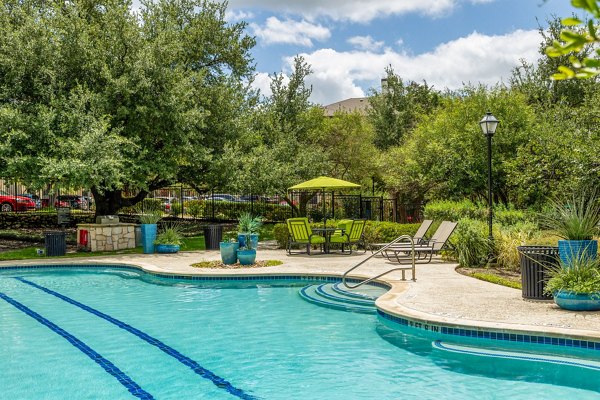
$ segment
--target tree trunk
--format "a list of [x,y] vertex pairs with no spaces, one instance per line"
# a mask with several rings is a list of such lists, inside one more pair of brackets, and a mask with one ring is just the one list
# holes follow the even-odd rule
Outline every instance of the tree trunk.
[[94,197],[96,208],[95,216],[116,215],[122,207],[132,206],[144,199],[148,192],[144,191],[139,192],[135,197],[125,198],[122,195],[122,190],[103,191],[101,194],[96,187],[92,187],[91,191]]

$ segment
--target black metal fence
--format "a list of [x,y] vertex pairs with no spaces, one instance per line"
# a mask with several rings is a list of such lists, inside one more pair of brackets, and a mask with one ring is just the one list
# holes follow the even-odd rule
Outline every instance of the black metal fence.
[[54,187],[49,187],[44,190],[32,190],[28,189],[23,185],[16,183],[8,183],[0,180],[0,211],[5,212],[53,211],[57,208],[67,207],[84,211],[94,211],[94,205],[93,198],[88,190],[81,189],[73,190]]
[[[282,221],[293,216],[309,216],[312,220],[321,221],[324,217],[329,219],[356,218],[363,218],[371,220],[399,222],[417,222],[422,220],[422,205],[402,204],[393,199],[387,199],[382,196],[364,196],[360,194],[340,194],[329,191],[323,192],[290,192],[287,197],[278,195],[232,194],[217,190],[199,192],[183,185],[177,185],[153,191],[148,197],[158,200],[164,214],[178,218],[190,218],[211,221],[236,221],[241,213],[247,212],[262,216],[269,221]],[[82,189],[72,190],[50,187],[45,190],[32,191],[19,184],[8,184],[0,180],[0,211],[5,212],[53,211],[57,208],[68,207],[75,210],[95,212],[94,200],[89,190]],[[120,210],[124,213],[135,213],[132,208]]]

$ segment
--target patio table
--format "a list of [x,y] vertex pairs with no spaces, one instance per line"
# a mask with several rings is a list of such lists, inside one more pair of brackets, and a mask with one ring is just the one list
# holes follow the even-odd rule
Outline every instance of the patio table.
[[312,231],[316,233],[317,233],[325,238],[324,251],[324,253],[329,254],[330,252],[330,239],[332,234],[336,231],[341,230],[343,235],[345,229],[337,228],[313,228]]

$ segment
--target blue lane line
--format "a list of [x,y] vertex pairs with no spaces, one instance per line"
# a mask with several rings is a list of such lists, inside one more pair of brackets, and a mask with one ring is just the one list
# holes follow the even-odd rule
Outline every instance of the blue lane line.
[[211,381],[215,385],[220,388],[239,398],[246,400],[256,400],[257,398],[244,392],[243,390],[235,387],[229,382],[213,373],[213,372],[201,366],[197,362],[181,353],[157,339],[119,320],[66,296],[20,277],[15,277],[19,281],[34,287],[99,317],[117,326],[118,327],[131,333],[150,344],[158,348],[162,351],[180,362],[202,377]]
[[107,359],[95,351],[83,342],[71,334],[26,306],[5,294],[0,291],[0,298],[4,300],[29,316],[33,318],[67,340],[75,347],[101,366],[105,371],[114,377],[134,396],[141,399],[148,400],[155,399],[152,395],[145,391],[127,375]]

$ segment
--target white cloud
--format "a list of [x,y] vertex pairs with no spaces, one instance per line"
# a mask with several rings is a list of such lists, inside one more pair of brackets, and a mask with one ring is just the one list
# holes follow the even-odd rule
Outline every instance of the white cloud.
[[225,19],[229,22],[247,21],[253,19],[255,14],[249,11],[239,10],[235,10],[227,9],[225,16]]
[[270,87],[271,78],[268,73],[261,72],[256,74],[254,81],[252,83],[252,87],[260,90],[260,94],[267,97],[272,94]]
[[332,35],[328,28],[302,20],[303,21],[296,21],[289,19],[281,20],[276,17],[270,17],[266,20],[266,24],[262,27],[257,24],[249,24],[253,30],[255,35],[265,44],[283,43],[288,44],[294,44],[309,47],[313,46],[312,39],[320,41],[326,40]]
[[280,0],[229,0],[229,6],[233,8],[258,8],[272,12],[283,12],[302,16],[308,19],[313,19],[319,17],[328,17],[334,20],[347,20],[357,22],[368,22],[379,17],[412,13],[416,13],[433,16],[439,16],[450,12],[460,3],[468,2],[474,4],[494,1],[496,0],[330,0],[326,2],[319,0],[288,1]]
[[[537,30],[526,31],[518,30],[510,34],[494,36],[488,36],[475,32],[467,36],[440,45],[430,52],[419,54],[408,54],[387,48],[381,53],[366,51],[355,51],[341,52],[331,49],[321,49],[302,55],[311,66],[314,72],[307,80],[313,87],[312,101],[322,104],[327,104],[351,97],[360,97],[366,94],[362,86],[377,87],[386,67],[391,64],[397,74],[406,80],[425,81],[440,90],[445,88],[458,89],[465,83],[492,85],[508,78],[513,68],[518,65],[521,58],[533,63],[538,57],[539,35]],[[289,70],[293,62],[293,56],[284,60],[286,64],[284,69]]]
[[381,41],[376,41],[370,36],[355,36],[348,39],[347,42],[355,47],[360,50],[371,51],[376,51],[382,48],[385,42]]

